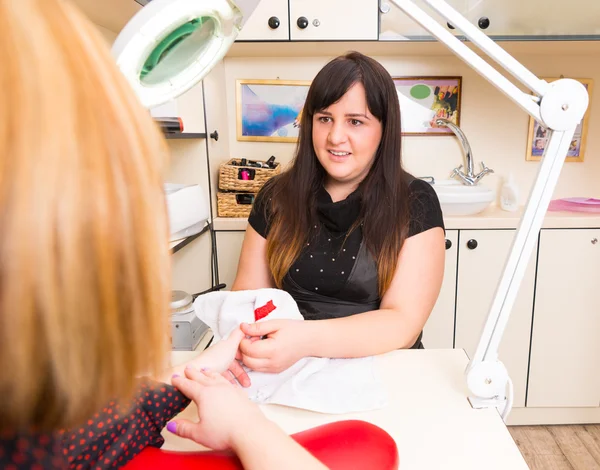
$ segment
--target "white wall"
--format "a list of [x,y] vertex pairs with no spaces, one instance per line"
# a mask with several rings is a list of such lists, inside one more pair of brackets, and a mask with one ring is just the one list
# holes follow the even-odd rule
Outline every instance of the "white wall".
[[[422,75],[457,75],[463,77],[463,88],[461,126],[471,145],[476,165],[482,160],[496,172],[484,178],[483,183],[497,189],[503,177],[512,171],[521,190],[521,203],[525,202],[540,163],[525,161],[525,153],[528,129],[528,116],[460,60],[452,56],[429,56],[407,55],[403,56],[375,56],[393,76]],[[290,161],[296,144],[253,142],[237,142],[236,137],[236,110],[235,79],[287,79],[310,80],[331,57],[229,57],[224,60],[227,103],[230,157],[267,158],[273,154],[281,161]],[[585,161],[580,163],[565,163],[554,197],[582,196],[600,197],[600,91],[597,90],[591,101],[591,111]],[[437,178],[447,178],[453,168],[462,163],[462,153],[458,140],[452,137],[405,136],[403,156],[406,168],[417,176],[433,175]],[[592,78],[600,84],[600,63],[596,51],[585,55],[520,54],[515,57],[539,76],[555,77],[562,75],[580,78]],[[360,51],[361,45],[357,43],[354,47]]]

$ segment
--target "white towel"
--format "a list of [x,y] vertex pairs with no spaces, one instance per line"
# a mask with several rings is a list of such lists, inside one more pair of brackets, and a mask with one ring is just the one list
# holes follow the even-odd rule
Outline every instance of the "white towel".
[[[387,398],[384,389],[376,371],[373,357],[347,359],[311,358],[302,359],[285,371],[275,374],[252,371],[246,368],[252,384],[247,390],[250,399],[254,402],[264,404],[268,403],[300,408],[323,413],[339,414],[372,410],[381,408],[387,405]],[[199,296],[194,303],[196,315],[213,330],[215,342],[227,337],[241,322],[250,323],[255,322],[255,309],[264,306],[271,300],[276,308],[260,321],[275,319],[292,319],[303,320],[296,303],[287,292],[277,289],[258,289],[258,290],[214,292]]]

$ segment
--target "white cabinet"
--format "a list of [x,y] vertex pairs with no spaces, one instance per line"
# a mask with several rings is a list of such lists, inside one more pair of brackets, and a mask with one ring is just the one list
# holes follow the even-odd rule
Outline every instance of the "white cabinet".
[[290,39],[299,41],[312,40],[378,40],[378,0],[289,0],[290,18]]
[[289,40],[289,25],[288,0],[262,0],[251,15],[238,36],[237,40],[247,40],[268,41]]
[[426,349],[452,349],[454,340],[455,301],[456,297],[456,276],[458,248],[458,230],[446,230],[446,254],[444,276],[443,283],[437,301],[427,322],[424,328],[423,339],[423,344]]
[[600,229],[563,229],[559,230],[541,230],[531,353],[531,366],[527,407],[599,407],[600,401],[600,299]]
[[377,40],[379,19],[378,0],[262,0],[251,16],[238,37],[239,41],[275,41],[290,40],[294,41],[355,40]]
[[[474,354],[498,283],[500,279],[515,234],[515,230],[461,230],[459,240],[456,310],[456,326],[455,347],[464,348],[470,358]],[[529,264],[499,348],[499,358],[505,365],[514,384],[514,407],[525,407],[530,339],[535,273],[535,258]]]
[[[561,0],[504,0],[500,2],[496,0],[445,0],[467,19],[487,34],[496,38],[512,38],[533,39],[556,38],[560,36],[586,36],[595,35],[600,37],[600,2],[587,0],[572,0],[568,2]],[[427,32],[407,16],[389,0],[382,0],[380,35],[381,39],[420,38],[432,38]],[[431,15],[448,29],[459,36],[462,32],[450,29],[446,21],[436,14],[425,8]]]
[[235,279],[242,245],[245,233],[244,231],[220,231],[216,233],[216,238],[218,258],[219,281],[226,284],[225,290],[230,290]]

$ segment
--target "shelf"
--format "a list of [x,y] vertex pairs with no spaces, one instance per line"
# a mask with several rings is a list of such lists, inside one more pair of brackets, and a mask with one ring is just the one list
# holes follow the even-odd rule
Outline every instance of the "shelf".
[[[454,53],[441,43],[435,40],[420,41],[400,40],[381,40],[377,41],[351,42],[337,41],[321,42],[295,41],[262,41],[235,42],[229,50],[225,58],[246,57],[309,57],[334,56],[342,54],[350,50],[357,50],[365,54],[375,56],[450,56],[455,57]],[[600,55],[600,41],[552,41],[548,40],[540,41],[499,41],[497,43],[511,55],[529,54],[554,56],[559,55]],[[479,55],[483,55],[481,51],[469,42],[464,43]]]
[[182,239],[174,242],[169,243],[173,254],[180,250],[196,239],[209,230],[211,226],[207,223],[203,229],[198,233]]
[[171,134],[164,134],[165,138],[169,140],[174,139],[205,139],[206,137],[206,133],[187,133],[183,132],[185,133]]

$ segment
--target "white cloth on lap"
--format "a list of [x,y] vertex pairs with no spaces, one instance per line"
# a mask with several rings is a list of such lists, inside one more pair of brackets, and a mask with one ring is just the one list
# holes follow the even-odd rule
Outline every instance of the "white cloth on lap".
[[[377,409],[387,406],[387,397],[377,373],[373,357],[346,359],[335,359],[308,357],[302,359],[285,371],[277,374],[257,372],[246,368],[252,384],[247,390],[250,400],[263,404],[278,404],[325,413],[339,414]],[[213,292],[199,296],[194,303],[196,315],[213,330],[215,343],[228,336],[241,323],[255,323],[255,309],[262,307],[272,300],[275,309],[258,322],[279,319],[289,319],[304,320],[295,301],[287,292],[277,289],[258,289],[254,290],[227,292]]]

